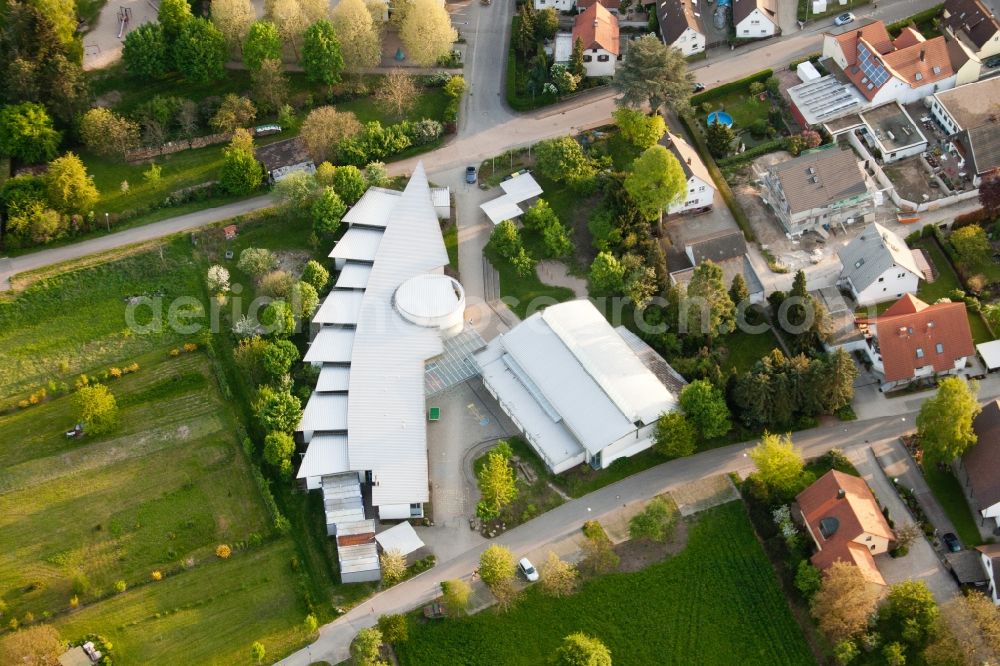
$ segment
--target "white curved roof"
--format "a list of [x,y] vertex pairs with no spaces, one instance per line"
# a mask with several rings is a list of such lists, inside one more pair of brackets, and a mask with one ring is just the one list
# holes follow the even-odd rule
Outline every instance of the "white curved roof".
[[451,314],[460,303],[458,290],[462,289],[454,279],[445,275],[435,274],[422,274],[409,279],[400,286],[395,295],[395,301],[398,308],[402,311],[419,317],[432,318],[442,317]]

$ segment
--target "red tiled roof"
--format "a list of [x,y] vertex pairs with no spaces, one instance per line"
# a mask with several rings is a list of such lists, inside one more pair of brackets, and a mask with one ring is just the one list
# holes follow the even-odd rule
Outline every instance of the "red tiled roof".
[[[914,377],[916,370],[932,364],[935,372],[941,372],[953,368],[956,360],[973,354],[974,346],[964,303],[945,302],[929,305],[908,294],[874,320],[884,367],[884,375],[887,381],[897,381]],[[940,343],[941,351],[936,350]]]
[[893,42],[893,46],[897,49],[906,48],[915,44],[926,41],[923,35],[910,26],[905,26]]
[[954,72],[952,66],[947,43],[942,35],[931,39],[916,43],[884,55],[884,62],[896,73],[912,87],[919,87],[952,76]]
[[576,5],[577,9],[581,12],[598,2],[608,9],[611,10],[619,10],[621,5],[621,0],[577,0]]
[[874,21],[854,30],[846,32],[835,37],[850,65],[856,61],[858,40],[863,38],[880,53],[886,53],[892,50],[892,41],[882,21]]
[[601,48],[617,56],[620,50],[618,20],[601,4],[596,2],[576,17],[572,34],[573,44],[579,37],[585,49]]

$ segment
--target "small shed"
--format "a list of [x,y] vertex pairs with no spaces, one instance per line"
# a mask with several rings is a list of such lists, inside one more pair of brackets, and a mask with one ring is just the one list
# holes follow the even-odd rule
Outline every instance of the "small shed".
[[433,204],[438,218],[442,220],[450,219],[451,211],[450,188],[446,187],[436,187],[431,189],[431,195]]
[[494,225],[497,225],[503,221],[517,219],[523,214],[523,210],[513,201],[511,197],[506,194],[484,203],[480,207]]
[[71,648],[58,657],[58,663],[62,666],[93,666],[93,662],[84,650],[82,646],[76,646]]
[[302,142],[297,137],[258,147],[255,151],[255,158],[262,163],[272,184],[278,182],[292,173],[302,171],[311,174],[315,173],[315,165],[309,156]]
[[386,530],[375,535],[375,538],[383,552],[392,550],[396,550],[400,552],[404,555],[408,555],[424,547],[425,545],[416,533],[410,523],[404,521]]
[[805,83],[819,79],[821,75],[812,62],[807,60],[798,64],[796,68],[796,72],[800,80]]
[[976,345],[977,352],[989,372],[997,370],[1000,366],[1000,339]]
[[982,558],[977,550],[964,550],[956,553],[945,553],[945,559],[948,567],[959,586],[963,588],[986,589],[989,583],[989,577],[982,564]]

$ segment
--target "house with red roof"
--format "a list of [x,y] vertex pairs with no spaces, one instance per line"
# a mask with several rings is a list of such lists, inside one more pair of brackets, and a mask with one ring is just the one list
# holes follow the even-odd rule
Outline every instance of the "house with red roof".
[[596,2],[575,17],[571,44],[575,44],[577,39],[582,40],[584,68],[587,77],[614,76],[616,65],[621,56],[621,50],[618,19],[603,4]]
[[864,480],[832,469],[796,496],[796,502],[801,518],[816,547],[816,551],[809,560],[822,571],[839,561],[858,566],[867,581],[882,586],[886,585],[873,556],[887,552],[895,537],[873,494]]
[[831,59],[872,107],[895,101],[904,104],[916,102],[933,93],[955,87],[957,76],[950,47],[944,36],[927,39],[912,27],[906,27],[895,39],[891,38],[883,21],[875,21],[840,34],[824,33],[823,57]]
[[878,317],[858,321],[867,341],[866,350],[875,371],[881,378],[881,390],[885,391],[904,386],[918,380],[959,373],[975,350],[964,303],[947,301],[929,305],[911,294],[906,294]]

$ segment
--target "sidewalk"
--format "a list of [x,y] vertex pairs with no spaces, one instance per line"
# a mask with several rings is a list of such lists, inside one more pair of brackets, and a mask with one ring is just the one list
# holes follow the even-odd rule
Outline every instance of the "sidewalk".
[[916,463],[900,441],[896,439],[874,444],[872,450],[879,464],[890,479],[896,479],[899,484],[912,490],[920,506],[938,534],[956,533],[956,529],[933,494],[920,471],[916,468]]

